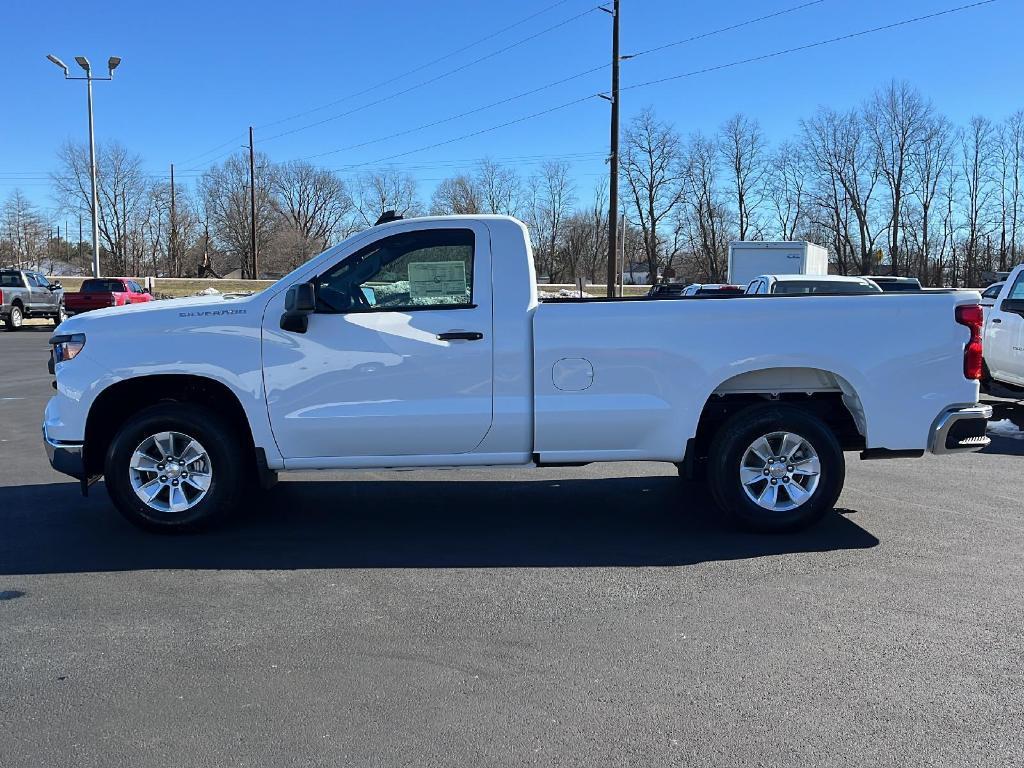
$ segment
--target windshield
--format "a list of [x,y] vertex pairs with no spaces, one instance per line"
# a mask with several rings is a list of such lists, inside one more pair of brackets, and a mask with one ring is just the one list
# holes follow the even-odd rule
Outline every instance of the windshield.
[[921,290],[920,282],[916,281],[878,281],[879,286],[883,292],[916,292]]
[[774,294],[858,294],[879,293],[880,289],[872,285],[858,282],[832,281],[793,281],[789,282],[776,282]]
[[123,284],[120,280],[104,279],[90,279],[83,282],[79,291],[85,293],[100,292],[124,292]]

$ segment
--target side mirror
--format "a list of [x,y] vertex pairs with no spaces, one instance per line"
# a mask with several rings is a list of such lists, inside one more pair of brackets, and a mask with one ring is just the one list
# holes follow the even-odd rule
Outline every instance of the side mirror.
[[1005,299],[1001,302],[1000,307],[1001,311],[1019,315],[1024,319],[1024,299]]
[[286,293],[285,302],[285,311],[280,318],[280,326],[282,330],[297,333],[305,333],[308,328],[308,316],[314,312],[316,305],[315,286],[310,282],[291,286]]
[[151,292],[149,288],[144,287],[142,290],[142,293],[147,294],[151,294]]
[[58,280],[49,284],[48,288],[52,291],[54,291],[62,289],[62,285]]

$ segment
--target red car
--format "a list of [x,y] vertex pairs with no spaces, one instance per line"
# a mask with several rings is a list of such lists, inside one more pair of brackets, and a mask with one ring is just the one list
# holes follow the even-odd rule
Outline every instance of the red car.
[[69,316],[96,309],[151,301],[153,297],[134,280],[129,278],[114,277],[112,278],[94,278],[84,280],[78,292],[64,293],[65,309]]

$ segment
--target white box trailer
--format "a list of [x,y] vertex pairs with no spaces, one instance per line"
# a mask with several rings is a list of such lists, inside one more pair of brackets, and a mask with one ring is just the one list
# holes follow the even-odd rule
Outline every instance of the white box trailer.
[[775,241],[734,241],[729,243],[728,272],[728,283],[745,286],[756,277],[767,274],[792,274],[823,275],[828,274],[828,253],[826,248],[810,242],[802,241],[789,242]]

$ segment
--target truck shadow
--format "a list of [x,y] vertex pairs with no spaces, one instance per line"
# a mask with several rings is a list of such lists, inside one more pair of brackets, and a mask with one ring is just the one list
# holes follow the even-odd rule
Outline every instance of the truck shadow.
[[0,574],[11,575],[152,569],[247,569],[671,566],[782,554],[870,548],[879,540],[841,514],[832,514],[813,529],[793,535],[765,536],[736,531],[723,524],[704,491],[670,476],[636,478],[526,481],[346,481],[328,482],[286,481],[262,495],[246,516],[202,535],[164,536],[143,533],[127,523],[111,507],[101,484],[94,487],[89,500],[77,496],[77,487],[68,483],[0,488]]
[[1024,400],[999,400],[988,398],[982,398],[982,402],[992,406],[993,414],[988,426],[988,435],[991,440],[990,445],[983,449],[982,453],[1020,456],[1024,456]]

